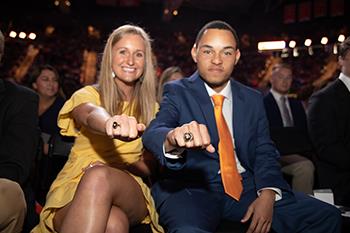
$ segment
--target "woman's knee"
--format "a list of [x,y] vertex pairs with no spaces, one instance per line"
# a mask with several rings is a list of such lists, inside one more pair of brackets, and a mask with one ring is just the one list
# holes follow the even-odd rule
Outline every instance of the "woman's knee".
[[110,174],[110,168],[106,166],[95,166],[86,170],[80,182],[79,187],[81,189],[86,189],[86,190],[102,192],[104,190],[109,188],[109,183],[108,185]]

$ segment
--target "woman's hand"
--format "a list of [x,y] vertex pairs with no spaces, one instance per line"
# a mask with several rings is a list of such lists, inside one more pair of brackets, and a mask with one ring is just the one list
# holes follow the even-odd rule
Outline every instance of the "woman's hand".
[[135,117],[129,116],[123,114],[121,115],[116,115],[111,117],[106,121],[105,126],[106,133],[109,137],[117,139],[124,141],[131,141],[136,139],[140,137],[144,131],[146,127],[145,125],[141,123],[137,123]]

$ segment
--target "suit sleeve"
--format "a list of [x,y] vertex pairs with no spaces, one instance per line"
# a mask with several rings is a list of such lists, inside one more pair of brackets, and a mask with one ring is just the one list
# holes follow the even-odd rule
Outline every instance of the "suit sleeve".
[[177,100],[175,87],[174,85],[166,84],[164,87],[163,95],[163,99],[161,104],[160,109],[155,118],[146,130],[142,137],[143,143],[146,148],[159,160],[160,164],[167,167],[171,169],[177,170],[182,168],[186,159],[186,156],[182,156],[182,158],[174,159],[168,158],[164,156],[163,149],[163,145],[167,135],[169,131],[179,126],[179,114],[181,110],[179,103]]
[[350,159],[349,152],[341,137],[338,136],[336,124],[337,123],[337,119],[335,111],[335,105],[331,99],[325,96],[321,95],[315,95],[310,98],[309,102],[308,117],[308,123],[310,135],[313,143],[317,150],[319,159],[335,166],[340,169],[349,170]]
[[0,143],[0,177],[15,181],[22,185],[28,178],[32,162],[37,151],[37,144],[39,136],[38,125],[38,96],[34,93],[27,90],[23,91],[20,91],[17,95],[9,96],[15,100],[10,104],[2,126],[4,130],[4,135]]

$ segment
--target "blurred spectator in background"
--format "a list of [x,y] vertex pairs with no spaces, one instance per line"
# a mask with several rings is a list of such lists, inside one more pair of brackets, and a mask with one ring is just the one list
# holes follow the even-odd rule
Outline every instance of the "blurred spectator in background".
[[313,149],[308,135],[306,114],[301,101],[295,98],[288,96],[293,80],[293,75],[291,67],[287,64],[282,63],[274,65],[270,79],[271,87],[270,91],[264,98],[264,103],[270,127],[270,135],[281,155],[280,160],[282,168],[282,172],[292,177],[292,188],[297,191],[303,192],[309,194],[313,194],[314,176],[314,165],[307,157]]
[[[29,183],[30,170],[37,150],[38,132],[37,126],[38,122],[37,112],[38,106],[38,98],[36,94],[29,89],[17,85],[6,80],[0,79],[0,232],[5,233],[21,233],[26,215],[26,212],[31,213],[34,209],[34,199],[30,199],[26,194],[30,186]],[[0,30],[0,62],[2,57],[4,49],[4,37]],[[27,214],[27,224],[33,224],[32,219]],[[23,232],[27,232],[24,228]]]
[[160,77],[158,85],[157,96],[158,103],[160,103],[162,98],[164,84],[170,81],[178,80],[183,78],[183,74],[181,68],[177,66],[172,66],[165,69]]
[[57,125],[57,120],[58,114],[64,103],[64,95],[61,88],[61,79],[57,70],[53,66],[49,65],[43,65],[39,66],[35,66],[32,70],[28,77],[27,81],[28,85],[32,88],[38,93],[39,97],[39,107],[38,111],[39,119],[39,125],[41,132],[42,137],[44,144],[44,154],[48,155],[48,142],[51,136],[59,133],[59,128]]
[[51,65],[46,64],[44,65],[34,65],[31,69],[25,81],[26,84],[37,92],[39,96],[39,107],[38,111],[39,119],[39,125],[41,133],[42,143],[42,156],[39,157],[36,169],[38,179],[35,179],[35,187],[36,199],[41,205],[45,205],[45,198],[51,184],[63,166],[70,151],[66,152],[67,156],[61,156],[63,161],[53,159],[49,153],[52,153],[54,143],[53,140],[58,141],[63,141],[62,137],[59,132],[59,128],[57,122],[58,114],[64,103],[64,95],[61,88],[62,80],[57,70]]
[[327,86],[313,94],[309,99],[308,117],[309,129],[311,138],[317,151],[316,169],[318,174],[319,184],[321,188],[331,188],[334,194],[335,204],[339,205],[350,206],[350,36],[339,46],[339,54],[338,61],[341,68],[341,72],[338,78]]

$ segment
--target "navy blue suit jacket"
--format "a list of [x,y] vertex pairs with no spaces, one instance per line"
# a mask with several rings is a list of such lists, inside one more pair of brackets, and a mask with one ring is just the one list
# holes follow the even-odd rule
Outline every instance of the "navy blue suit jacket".
[[[224,192],[219,172],[219,156],[217,152],[219,139],[217,130],[212,102],[204,86],[204,82],[196,71],[191,77],[166,84],[164,88],[163,100],[160,106],[160,110],[143,135],[143,142],[146,148],[152,152],[164,167],[162,177],[152,186],[152,193],[158,207],[173,191],[187,187],[198,187],[208,189],[217,192]],[[278,160],[279,155],[269,135],[268,123],[265,112],[262,94],[231,79],[231,84],[233,99],[233,131],[237,155],[248,176],[253,177],[257,190],[266,187],[274,187],[289,191],[289,187],[282,177]],[[182,159],[167,159],[163,153],[163,143],[170,130],[192,121],[196,121],[207,126],[211,138],[211,142],[216,149],[215,153],[210,153],[204,150],[189,149],[184,151]]]
[[301,101],[294,98],[288,98],[291,111],[294,123],[294,127],[283,127],[283,123],[282,119],[281,114],[276,101],[273,96],[271,92],[264,97],[264,103],[268,120],[269,121],[271,138],[276,144],[276,146],[281,154],[281,155],[294,154],[294,153],[306,155],[313,150],[311,142],[308,133],[306,113],[302,105]]

